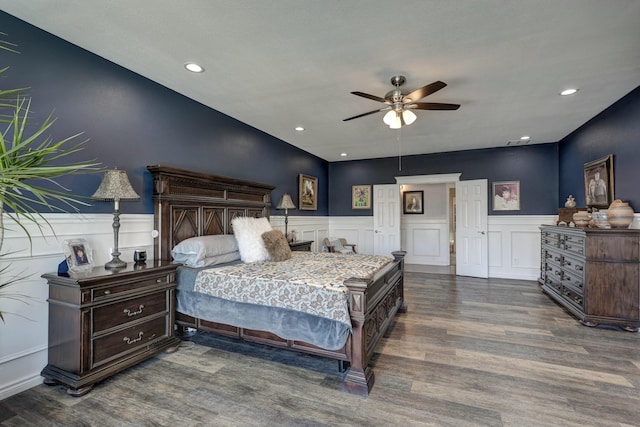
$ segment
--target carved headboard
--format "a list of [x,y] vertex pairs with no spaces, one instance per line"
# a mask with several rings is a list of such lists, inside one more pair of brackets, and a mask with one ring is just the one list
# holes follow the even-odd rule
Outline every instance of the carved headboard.
[[271,192],[275,187],[271,185],[160,165],[146,166],[153,177],[154,227],[160,233],[154,242],[155,258],[171,260],[171,249],[182,240],[196,236],[218,234],[232,234],[231,221],[237,216],[270,217]]

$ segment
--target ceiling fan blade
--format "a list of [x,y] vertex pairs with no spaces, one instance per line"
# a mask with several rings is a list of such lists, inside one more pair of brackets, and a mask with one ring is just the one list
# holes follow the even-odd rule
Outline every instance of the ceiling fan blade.
[[447,86],[443,81],[437,81],[430,84],[417,89],[405,96],[405,98],[408,98],[415,102]]
[[416,103],[411,103],[406,105],[405,108],[423,110],[457,110],[460,106],[459,104],[437,103],[431,103],[420,102]]
[[387,101],[383,98],[365,93],[357,91],[355,92],[350,92],[353,94],[359,96],[376,101],[383,103],[387,103]]
[[382,111],[389,110],[392,108],[390,107],[385,107],[383,108],[371,111],[361,114],[345,119],[343,119],[343,121],[347,121],[362,117],[376,113]]

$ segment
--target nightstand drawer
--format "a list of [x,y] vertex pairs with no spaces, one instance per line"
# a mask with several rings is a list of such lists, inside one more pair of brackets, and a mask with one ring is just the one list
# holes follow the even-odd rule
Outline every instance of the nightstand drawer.
[[99,307],[92,309],[93,329],[94,333],[100,332],[116,326],[124,324],[131,321],[144,318],[153,315],[157,313],[166,312],[168,308],[167,296],[167,292],[164,291],[153,294],[121,302]]
[[136,291],[140,290],[141,288],[150,287],[161,285],[165,285],[174,281],[174,276],[172,272],[171,274],[163,275],[163,276],[148,278],[144,280],[137,280],[124,283],[120,282],[114,285],[101,287],[97,287],[91,290],[91,301],[99,301],[116,297],[120,293]]
[[167,316],[162,316],[134,326],[121,330],[112,333],[93,340],[93,359],[92,368],[116,358],[144,347],[153,342],[167,337]]

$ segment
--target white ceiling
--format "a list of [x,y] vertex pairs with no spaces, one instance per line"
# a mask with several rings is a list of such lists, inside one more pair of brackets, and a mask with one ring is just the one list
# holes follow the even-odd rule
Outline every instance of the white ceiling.
[[[419,0],[415,1],[349,0],[199,0],[185,1],[153,0],[0,0],[4,11],[165,86],[324,159],[335,161],[504,146],[529,134],[533,143],[557,142],[640,84],[640,0]],[[417,111],[418,121],[398,132],[382,124],[382,112],[344,123],[342,119],[382,107],[380,103],[349,94],[355,90],[383,97],[392,87],[389,81],[395,73],[407,76],[406,90],[412,90],[440,79],[449,85],[422,101],[462,104],[458,111]],[[207,70],[202,74],[191,74],[182,67],[188,61],[198,62]],[[563,98],[557,93],[574,85],[581,90],[575,95]],[[298,124],[307,129],[301,133],[293,130]]]

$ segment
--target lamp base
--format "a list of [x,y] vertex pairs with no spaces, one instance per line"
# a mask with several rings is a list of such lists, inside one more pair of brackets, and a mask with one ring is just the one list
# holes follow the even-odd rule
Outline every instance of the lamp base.
[[124,261],[120,260],[118,256],[114,256],[110,261],[105,264],[105,268],[108,269],[113,269],[122,268],[126,267],[127,263]]

